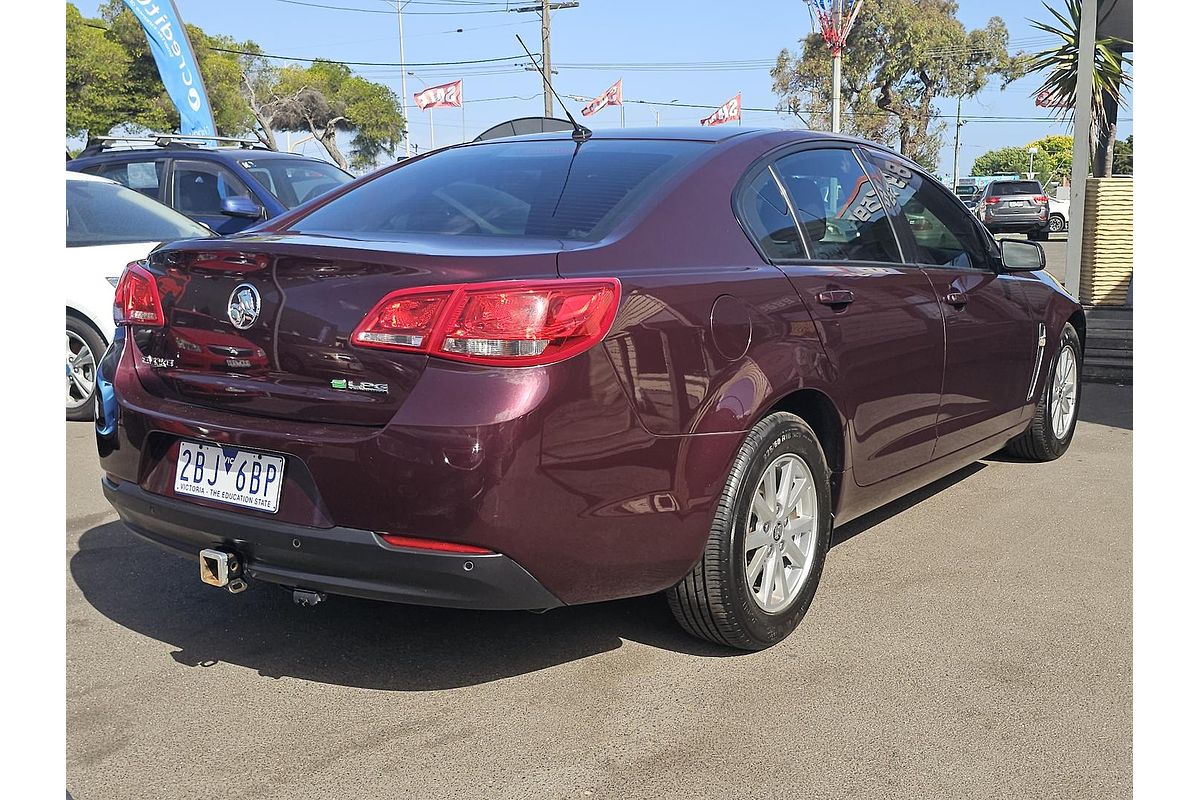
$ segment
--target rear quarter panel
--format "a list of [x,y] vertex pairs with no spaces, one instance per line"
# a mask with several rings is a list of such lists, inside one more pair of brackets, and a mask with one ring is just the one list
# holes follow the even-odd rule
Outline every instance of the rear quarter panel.
[[623,285],[622,308],[605,345],[619,379],[645,428],[656,436],[746,432],[780,396],[807,386],[832,392],[828,363],[808,310],[781,270],[763,261],[735,218],[731,200],[734,187],[750,164],[772,147],[790,140],[787,135],[769,134],[714,145],[714,153],[678,179],[661,201],[596,246],[561,253],[558,270],[565,277],[616,275]]

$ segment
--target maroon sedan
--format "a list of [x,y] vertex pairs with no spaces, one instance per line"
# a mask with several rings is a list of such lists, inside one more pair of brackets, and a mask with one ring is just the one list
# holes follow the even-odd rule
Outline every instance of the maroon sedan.
[[[105,493],[131,531],[195,560],[205,581],[240,592],[252,579],[283,585],[306,605],[332,594],[477,609],[540,609],[660,592],[689,633],[737,648],[764,649],[791,633],[813,600],[833,528],[1004,447],[1024,458],[1049,461],[1067,450],[1075,428],[1084,327],[1082,308],[1043,271],[1044,257],[1037,243],[994,240],[947,189],[906,158],[868,142],[804,131],[696,128],[604,131],[580,142],[561,132],[447,148],[373,174],[244,235],[166,245],[125,271],[115,309],[123,333],[103,359],[96,426]],[[266,364],[188,357],[178,343],[234,338],[265,354]]]

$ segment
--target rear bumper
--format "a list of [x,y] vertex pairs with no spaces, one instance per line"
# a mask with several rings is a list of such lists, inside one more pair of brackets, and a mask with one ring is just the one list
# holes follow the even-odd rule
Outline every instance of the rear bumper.
[[[743,434],[734,432],[655,437],[638,424],[624,395],[610,378],[609,358],[600,348],[551,366],[498,372],[449,363],[430,364],[395,418],[384,427],[327,424],[249,415],[151,396],[132,367],[136,348],[123,339],[109,348],[98,369],[102,401],[96,429],[101,468],[119,487],[135,487],[156,506],[218,512],[214,518],[192,513],[183,532],[131,507],[121,513],[138,534],[162,544],[165,537],[193,558],[205,547],[257,543],[256,536],[284,529],[256,566],[263,579],[333,592],[427,604],[535,608],[603,601],[658,592],[679,582],[702,554],[716,502]],[[400,581],[393,572],[362,574],[356,555],[309,562],[290,550],[292,537],[301,539],[301,553],[341,535],[339,545],[392,565],[394,553],[372,531],[485,547],[506,556],[552,597],[495,601],[443,585],[436,569],[425,570],[415,592],[407,570]],[[201,498],[174,496],[175,464],[181,440],[200,441],[282,455],[287,458],[277,514],[229,507]],[[451,564],[440,554],[418,566]],[[464,576],[453,568],[446,579],[453,585]],[[469,579],[481,580],[480,559]],[[329,578],[351,578],[331,586]]]
[[1043,214],[1036,211],[1014,214],[1003,214],[989,215],[985,213],[981,219],[988,230],[994,232],[1020,232],[1044,229],[1048,227],[1049,214]]
[[316,528],[209,508],[152,494],[130,483],[101,480],[105,495],[130,531],[177,554],[196,560],[201,549],[224,548],[237,552],[243,560],[247,577],[286,586],[370,599],[424,605],[496,610],[547,609],[563,603],[513,560],[501,554],[467,555],[428,552],[392,547],[370,531],[342,527]]

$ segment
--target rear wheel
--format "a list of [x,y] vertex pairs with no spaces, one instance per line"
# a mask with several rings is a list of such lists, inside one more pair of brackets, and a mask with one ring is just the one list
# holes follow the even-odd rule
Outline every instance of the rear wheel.
[[92,421],[94,414],[93,401],[96,383],[96,365],[105,348],[104,340],[90,325],[72,314],[66,316],[66,419],[74,421]]
[[1049,236],[1048,230],[1042,229],[1037,229],[1028,232],[1027,235],[1028,240],[1033,241],[1044,241],[1048,240]]
[[1059,214],[1052,214],[1049,219],[1048,228],[1051,233],[1058,233],[1063,232],[1066,228],[1065,218]]
[[1069,447],[1075,431],[1080,393],[1080,369],[1082,354],[1079,338],[1073,326],[1067,323],[1060,340],[1060,349],[1051,366],[1031,424],[1025,432],[1008,443],[1006,450],[1012,455],[1036,461],[1051,461],[1063,455]]
[[800,417],[782,412],[770,415],[753,428],[740,449],[720,499],[704,552],[690,573],[666,594],[676,619],[692,635],[721,644],[748,650],[759,650],[778,643],[794,630],[808,609],[816,591],[828,547],[832,522],[828,465],[816,435]]

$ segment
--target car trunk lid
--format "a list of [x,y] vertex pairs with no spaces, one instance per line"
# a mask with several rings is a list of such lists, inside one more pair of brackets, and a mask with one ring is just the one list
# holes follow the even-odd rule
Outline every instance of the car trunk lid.
[[429,356],[350,346],[348,337],[370,309],[388,292],[409,287],[508,279],[557,277],[556,256],[562,245],[558,240],[480,241],[465,237],[409,237],[402,241],[368,243],[322,236],[261,233],[215,242],[186,242],[160,249],[151,257],[151,270],[156,277],[166,322],[162,328],[135,328],[134,340],[140,352],[139,376],[148,390],[160,397],[257,416],[342,424],[383,425],[394,416],[421,375]]

